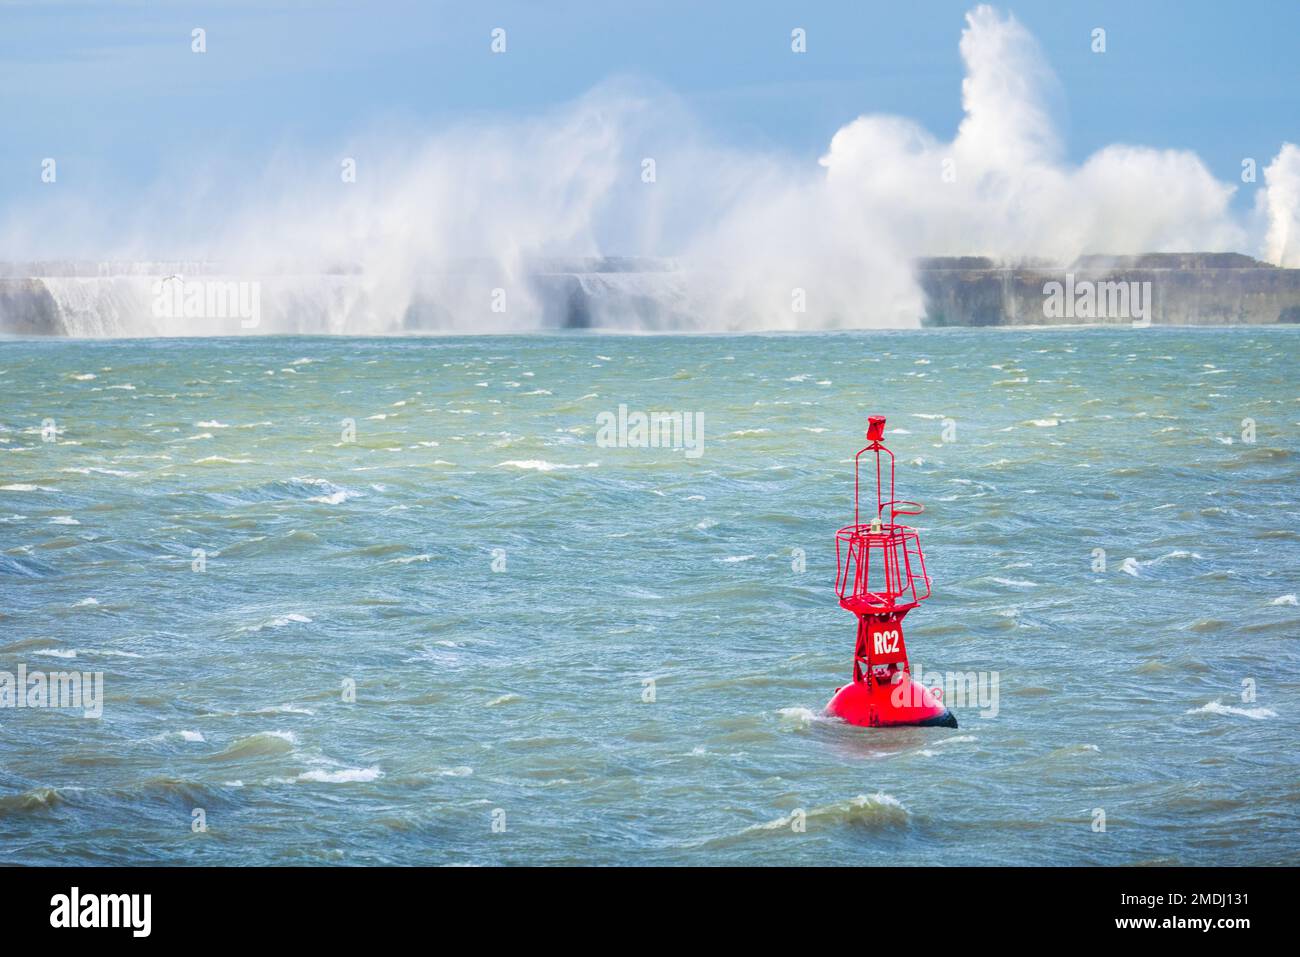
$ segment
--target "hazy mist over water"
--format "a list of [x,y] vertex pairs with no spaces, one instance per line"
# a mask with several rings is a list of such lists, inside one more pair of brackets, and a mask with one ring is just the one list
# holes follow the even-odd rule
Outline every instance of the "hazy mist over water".
[[[568,104],[526,119],[469,121],[434,130],[379,128],[355,132],[327,157],[287,144],[265,163],[223,155],[218,143],[189,169],[158,184],[121,219],[55,196],[51,208],[12,210],[0,226],[0,256],[11,259],[208,260],[245,281],[283,272],[359,271],[359,280],[342,293],[326,281],[298,293],[305,307],[260,331],[386,334],[429,289],[429,276],[467,258],[490,264],[493,287],[509,290],[509,308],[493,311],[480,285],[434,284],[440,310],[431,325],[440,331],[528,331],[547,327],[545,298],[524,281],[530,262],[547,257],[646,256],[673,261],[680,275],[647,291],[662,300],[663,321],[632,317],[636,329],[744,330],[916,327],[925,308],[911,265],[917,256],[1041,257],[1067,264],[1079,255],[1167,251],[1240,251],[1282,266],[1300,266],[1300,147],[1279,142],[1272,158],[1260,158],[1255,206],[1242,216],[1229,205],[1240,184],[1215,178],[1195,152],[1115,142],[1076,164],[1065,159],[1059,102],[1064,95],[1035,40],[1012,14],[983,5],[970,10],[960,36],[962,120],[949,140],[904,117],[873,113],[846,119],[817,163],[720,142],[671,91],[634,77],[609,80]],[[139,296],[120,289],[85,307],[90,334],[155,335]],[[85,283],[61,283],[54,293],[60,302],[86,295]],[[794,290],[805,293],[807,310],[791,308]],[[215,334],[192,324],[174,334]]]
[[[477,863],[1286,864],[1300,828],[1295,776],[1300,548],[1294,366],[1298,329],[1147,329],[678,337],[568,335],[418,339],[304,338],[7,342],[0,354],[0,669],[103,671],[105,699],[98,721],[64,710],[0,709],[0,857],[6,863]],[[936,594],[906,621],[912,663],[926,672],[998,672],[997,717],[957,707],[961,728],[864,732],[821,717],[822,706],[850,674],[854,621],[834,603],[834,531],[851,517],[852,464],[869,412],[886,414],[903,494],[928,506],[918,524]],[[597,416],[619,407],[704,414],[703,453],[597,445]],[[208,832],[191,832],[193,809],[205,809]],[[1107,833],[1092,831],[1095,808],[1105,809]]]

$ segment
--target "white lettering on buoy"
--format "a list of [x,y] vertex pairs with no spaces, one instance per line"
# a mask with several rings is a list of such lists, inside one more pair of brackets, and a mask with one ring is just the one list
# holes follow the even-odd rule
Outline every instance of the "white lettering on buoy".
[[879,631],[874,634],[874,650],[876,654],[896,653],[898,650],[898,644],[900,635],[898,630],[892,630],[888,631]]

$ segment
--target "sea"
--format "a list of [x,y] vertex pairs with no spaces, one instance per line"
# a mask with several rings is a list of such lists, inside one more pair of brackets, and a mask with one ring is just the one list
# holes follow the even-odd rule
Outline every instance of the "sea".
[[[1292,863],[1300,843],[1300,376],[1300,327],[1118,328],[717,335],[550,334],[389,338],[292,337],[0,341],[0,863],[130,865],[1235,865]],[[960,727],[877,729],[848,726],[823,711],[852,668],[854,617],[837,606],[835,531],[853,519],[853,463],[871,414],[885,415],[900,496],[926,506],[915,519],[933,592],[904,622],[913,673],[939,686]],[[657,412],[658,430],[607,428]]]

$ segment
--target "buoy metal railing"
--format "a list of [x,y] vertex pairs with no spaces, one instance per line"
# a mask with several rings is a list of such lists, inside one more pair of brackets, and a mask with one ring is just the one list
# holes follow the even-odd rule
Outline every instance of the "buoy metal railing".
[[[884,416],[870,416],[867,436],[868,444],[855,455],[855,495],[854,524],[840,529],[836,536],[837,566],[836,591],[842,607],[858,614],[886,614],[911,609],[930,596],[930,579],[927,575],[917,530],[894,521],[900,516],[920,514],[924,509],[919,503],[895,499],[893,454],[883,444]],[[860,459],[867,451],[875,454],[876,487],[875,514],[869,523],[861,523],[860,476]],[[886,463],[889,490],[886,494]]]

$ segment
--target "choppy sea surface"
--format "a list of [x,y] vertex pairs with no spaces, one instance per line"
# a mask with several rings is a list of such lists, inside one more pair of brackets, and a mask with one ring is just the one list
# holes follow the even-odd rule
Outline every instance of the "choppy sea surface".
[[[1283,864],[1300,849],[1300,487],[1298,329],[1143,329],[680,337],[570,335],[424,339],[280,338],[0,342],[0,672],[103,672],[102,716],[55,708],[0,708],[0,862],[130,864]],[[902,497],[925,503],[919,526],[935,594],[906,620],[914,669],[983,677],[988,707],[951,698],[960,728],[864,730],[824,717],[821,709],[850,672],[854,624],[833,598],[835,530],[852,518],[852,464],[869,413],[886,414]],[[628,410],[704,413],[703,452],[598,445],[598,414]]]

